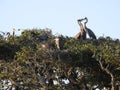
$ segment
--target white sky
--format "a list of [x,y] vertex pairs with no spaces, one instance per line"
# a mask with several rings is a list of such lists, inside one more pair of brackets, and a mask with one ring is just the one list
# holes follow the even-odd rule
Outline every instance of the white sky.
[[22,29],[42,28],[48,28],[52,29],[54,35],[55,34],[57,33],[68,36],[73,36],[79,32],[79,27],[77,23],[77,19],[87,17],[89,21],[87,25],[91,30],[93,30],[97,37],[102,36],[109,36],[113,38],[119,38],[120,40],[120,10],[119,12],[120,6],[120,0],[0,0],[0,31],[10,31],[13,29],[11,28]]

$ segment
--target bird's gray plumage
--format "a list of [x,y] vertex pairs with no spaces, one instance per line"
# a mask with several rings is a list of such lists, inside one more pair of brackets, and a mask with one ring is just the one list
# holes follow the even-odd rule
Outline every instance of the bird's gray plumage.
[[86,24],[88,21],[87,17],[85,17],[86,22],[85,20],[84,24],[84,28],[85,30],[88,34],[91,39],[96,39],[96,37],[94,33],[91,29],[87,28]]

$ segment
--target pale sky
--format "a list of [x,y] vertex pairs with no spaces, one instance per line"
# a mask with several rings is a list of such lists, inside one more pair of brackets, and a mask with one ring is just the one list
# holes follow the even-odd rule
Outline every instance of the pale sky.
[[13,30],[11,29],[14,28],[19,29],[23,29],[42,28],[40,29],[48,28],[52,29],[54,35],[55,34],[61,34],[67,36],[72,36],[76,35],[79,31],[79,26],[77,23],[77,19],[81,18],[88,17],[88,21],[87,26],[95,33],[97,37],[102,36],[109,36],[113,38],[114,39],[120,38],[120,10],[120,0],[0,0],[0,31],[5,31],[5,32]]

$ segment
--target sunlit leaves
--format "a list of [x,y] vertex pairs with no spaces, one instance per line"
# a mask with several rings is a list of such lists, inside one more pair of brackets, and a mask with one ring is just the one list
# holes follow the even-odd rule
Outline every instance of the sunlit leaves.
[[[101,61],[104,68],[107,69],[113,74],[116,81],[120,80],[119,74],[120,70],[120,42],[117,40],[113,40],[109,37],[106,38],[102,37],[98,38],[98,40],[74,40],[73,38],[69,37],[60,36],[62,39],[64,43],[63,50],[59,50],[55,47],[54,42],[54,37],[55,37],[49,29],[33,29],[31,30],[24,30],[20,36],[15,36],[15,41],[13,45],[12,40],[12,36],[7,40],[3,40],[0,44],[0,56],[1,60],[0,65],[0,78],[3,79],[11,79],[16,83],[15,86],[20,88],[18,89],[23,89],[23,87],[29,88],[29,90],[32,89],[32,90],[36,88],[39,89],[43,86],[47,86],[51,88],[58,88],[68,90],[66,89],[70,90],[77,87],[73,85],[77,85],[80,89],[80,87],[84,87],[84,84],[88,85],[88,87],[91,87],[95,85],[102,86],[104,87],[103,83],[105,83],[110,84],[106,81],[109,81],[109,74],[108,76],[104,70],[103,72],[100,66],[99,61]],[[51,47],[51,48],[47,49],[43,49],[41,45],[43,43],[50,43]],[[52,80],[55,80],[58,84],[54,87]],[[67,80],[70,82],[66,84],[65,84],[62,80]]]

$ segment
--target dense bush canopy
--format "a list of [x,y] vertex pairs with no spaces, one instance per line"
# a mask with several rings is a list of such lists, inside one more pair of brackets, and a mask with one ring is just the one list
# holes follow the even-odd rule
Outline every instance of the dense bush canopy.
[[[4,36],[0,35],[2,37],[0,40],[0,78],[1,82],[0,84],[0,88],[13,88],[17,90],[43,90],[41,89],[48,90],[91,90],[97,88],[101,89],[106,88],[111,88],[111,90],[118,90],[119,87],[120,89],[120,42],[118,39],[114,40],[112,38],[108,37],[100,37],[96,40],[87,39],[85,40],[75,40],[71,37],[65,36],[60,35],[61,39],[63,43],[63,49],[61,50],[56,47],[54,40],[56,36],[53,35],[51,30],[47,29],[34,29],[30,30],[25,30],[22,32],[20,36],[17,36],[11,35],[5,39]],[[42,45],[44,44],[49,46],[49,48],[43,48]]]

